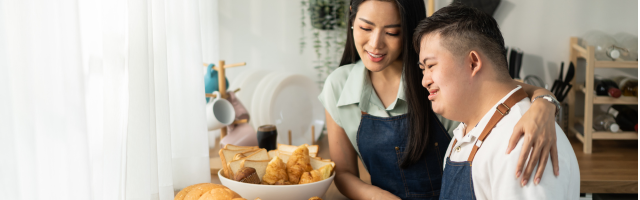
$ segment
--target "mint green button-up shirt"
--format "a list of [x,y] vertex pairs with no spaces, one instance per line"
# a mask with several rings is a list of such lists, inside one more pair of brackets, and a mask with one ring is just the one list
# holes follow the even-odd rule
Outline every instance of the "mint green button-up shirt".
[[[403,84],[403,76],[399,86],[397,96],[394,102],[385,108],[380,99],[375,92],[366,68],[361,60],[356,63],[342,66],[338,68],[327,77],[324,84],[324,88],[318,98],[324,107],[338,125],[344,129],[353,147],[360,156],[356,139],[361,117],[361,110],[371,115],[381,117],[388,117],[401,115],[407,113],[408,106],[406,102],[405,94]],[[459,122],[449,120],[438,115],[446,130],[452,135],[452,131],[458,126]]]

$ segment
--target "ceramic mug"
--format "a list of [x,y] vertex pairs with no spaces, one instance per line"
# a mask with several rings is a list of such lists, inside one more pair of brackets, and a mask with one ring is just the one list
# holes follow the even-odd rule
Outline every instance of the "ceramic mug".
[[210,101],[206,104],[206,108],[207,124],[208,130],[216,130],[231,124],[235,121],[235,111],[233,106],[228,100],[221,98],[220,92],[216,91],[212,93],[216,95],[216,98],[210,97]]

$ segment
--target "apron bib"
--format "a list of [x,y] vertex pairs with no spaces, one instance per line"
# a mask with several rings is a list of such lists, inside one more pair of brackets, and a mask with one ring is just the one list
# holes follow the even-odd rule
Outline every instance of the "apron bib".
[[[513,94],[503,103],[498,105],[494,114],[489,121],[478,138],[467,161],[457,162],[451,161],[448,156],[446,160],[446,165],[442,182],[442,192],[440,198],[441,200],[476,199],[474,191],[472,173],[472,163],[477,152],[480,147],[493,128],[503,117],[509,113],[511,107],[512,107],[518,102],[527,97],[527,95],[521,88]],[[451,151],[452,152],[456,144],[457,140],[454,140]]]
[[362,161],[370,174],[372,184],[393,194],[403,199],[437,199],[440,194],[442,175],[442,163],[449,143],[451,139],[436,116],[432,112],[430,118],[430,136],[429,145],[419,161],[406,168],[400,167],[407,143],[408,135],[408,131],[407,127],[408,123],[407,114],[403,115],[391,117],[378,117],[367,114],[363,112],[361,122],[358,129],[357,136],[357,143]]

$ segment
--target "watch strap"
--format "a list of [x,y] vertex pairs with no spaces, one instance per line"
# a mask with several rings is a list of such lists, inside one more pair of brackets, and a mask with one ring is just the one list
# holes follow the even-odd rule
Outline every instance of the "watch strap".
[[534,97],[531,103],[535,102],[537,99],[541,98],[548,101],[556,106],[556,108],[555,115],[557,119],[557,117],[561,110],[561,106],[559,101],[551,95],[542,95]]

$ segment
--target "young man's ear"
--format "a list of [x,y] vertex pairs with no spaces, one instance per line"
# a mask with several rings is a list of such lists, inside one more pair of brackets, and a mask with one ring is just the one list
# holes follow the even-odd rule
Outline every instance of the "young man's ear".
[[476,51],[471,51],[468,56],[469,61],[470,59],[470,63],[469,67],[471,68],[471,73],[472,77],[474,76],[482,69],[483,65],[482,60],[480,57],[479,53]]

